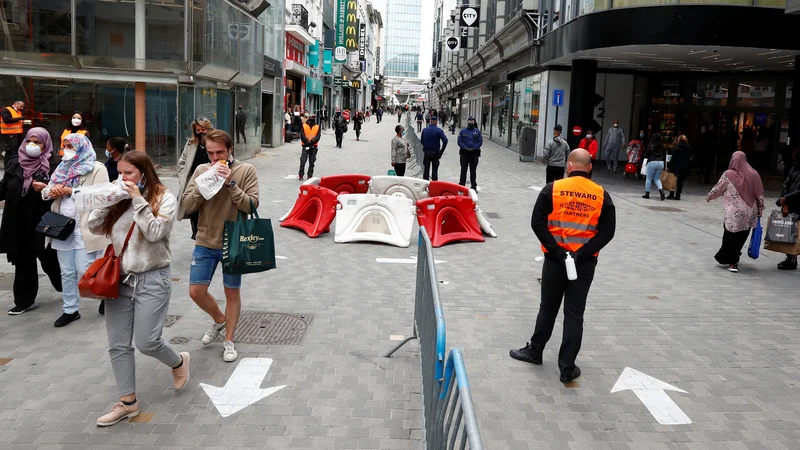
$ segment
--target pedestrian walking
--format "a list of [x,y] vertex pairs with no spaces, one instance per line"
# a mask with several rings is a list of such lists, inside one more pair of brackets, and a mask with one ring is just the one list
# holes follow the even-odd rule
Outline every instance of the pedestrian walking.
[[377,109],[376,117],[377,115],[377,123],[381,123],[384,111],[382,106]]
[[[199,166],[192,176],[190,183],[183,195],[184,205],[188,213],[199,211],[199,222],[196,244],[193,252],[190,273],[190,297],[204,311],[210,315],[213,323],[200,340],[203,345],[208,345],[215,341],[224,327],[226,330],[223,345],[223,361],[234,362],[239,357],[233,342],[241,310],[241,275],[223,274],[223,283],[226,302],[225,313],[221,311],[215,299],[208,290],[217,266],[223,260],[223,229],[226,221],[235,221],[241,213],[252,214],[251,206],[257,208],[259,204],[258,178],[255,167],[250,164],[233,159],[233,141],[229,134],[221,130],[212,130],[206,136],[206,145],[210,163]],[[196,178],[208,170],[216,170],[217,174],[225,179],[225,187],[209,200],[205,199],[197,187]]]
[[360,141],[360,138],[362,126],[364,122],[364,118],[363,113],[359,111],[355,115],[353,119],[354,129],[357,137],[357,141]]
[[106,149],[105,154],[107,158],[105,165],[108,175],[109,181],[116,181],[118,178],[118,161],[124,153],[130,150],[130,147],[124,139],[120,137],[111,137],[106,143]]
[[481,154],[483,139],[481,131],[477,127],[475,118],[470,116],[467,122],[467,127],[461,130],[458,136],[457,142],[459,147],[460,163],[460,179],[459,184],[466,187],[466,182],[467,170],[469,170],[470,177],[471,189],[477,190],[478,186],[477,184],[476,171]]
[[316,116],[312,115],[303,126],[303,132],[301,135],[302,144],[299,170],[298,175],[299,180],[303,181],[306,163],[308,160],[308,179],[312,178],[313,176],[318,149],[318,144],[321,137],[320,127],[316,123]]
[[4,167],[9,167],[9,163],[12,156],[16,155],[23,142],[22,140],[24,132],[23,125],[31,125],[32,121],[24,119],[23,114],[25,104],[23,101],[17,100],[10,105],[0,110],[0,131],[5,141]]
[[553,130],[553,138],[544,145],[542,160],[546,165],[546,183],[550,183],[564,178],[564,172],[570,150],[567,141],[560,137],[563,129],[561,125],[557,123]]
[[616,173],[619,162],[619,154],[625,147],[627,142],[624,131],[623,129],[619,127],[619,121],[614,119],[612,126],[608,131],[604,137],[603,150],[606,156],[606,161],[607,169]]
[[80,134],[89,137],[89,132],[85,128],[85,124],[83,119],[83,115],[80,111],[76,111],[71,118],[70,126],[69,126],[63,131],[59,141],[59,148],[62,149],[59,153],[62,157],[63,155],[63,149],[65,145],[65,138],[70,134]]
[[401,177],[405,175],[407,159],[411,157],[410,145],[408,141],[405,137],[405,128],[401,125],[397,125],[395,128],[396,136],[392,139],[391,146],[391,164],[397,175]]
[[[776,204],[783,212],[786,217],[790,213],[800,213],[800,148],[797,148],[788,159],[785,155],[784,160],[792,161],[792,165],[783,185],[781,195]],[[777,268],[780,270],[797,270],[797,255],[787,254],[785,260],[778,264]]]
[[[587,130],[586,134],[579,144],[579,147],[588,151],[592,159],[593,168],[597,160],[597,158],[599,149],[599,145],[592,130]],[[591,177],[591,171],[590,174]]]
[[52,201],[45,201],[40,193],[47,185],[51,174],[59,164],[57,156],[53,156],[53,145],[49,133],[43,128],[38,127],[30,129],[17,150],[12,153],[4,170],[3,178],[0,182],[0,201],[6,201],[0,224],[0,253],[5,253],[9,262],[14,266],[13,294],[15,306],[8,311],[8,315],[20,315],[37,307],[36,299],[38,292],[39,278],[36,262],[37,258],[55,290],[62,293],[62,280],[56,251],[45,246],[45,236],[35,230],[43,215],[51,209]]
[[678,143],[672,150],[672,156],[668,165],[670,172],[674,173],[676,177],[676,191],[671,191],[667,199],[680,201],[684,183],[686,178],[689,174],[690,164],[691,147],[688,143],[688,138],[682,134],[678,138]]
[[415,117],[415,120],[417,124],[417,131],[419,134],[422,130],[422,125],[424,118],[421,110],[417,110]]
[[235,114],[236,138],[236,144],[240,143],[240,135],[244,142],[247,143],[245,130],[247,119],[247,115],[244,109],[243,105],[240,104]]
[[660,132],[656,132],[652,136],[645,152],[644,159],[648,161],[645,168],[646,174],[645,189],[645,193],[641,198],[650,199],[650,191],[653,183],[655,183],[660,195],[662,201],[666,198],[660,178],[664,169],[666,157],[666,152],[663,145]]
[[423,175],[423,179],[437,181],[438,179],[438,170],[441,158],[447,146],[448,140],[444,131],[437,126],[438,122],[436,116],[431,117],[429,126],[422,131],[420,140],[423,146],[424,155],[423,164],[424,168]]
[[761,216],[764,209],[763,186],[760,176],[748,163],[745,153],[741,151],[733,152],[728,170],[724,172],[718,182],[705,198],[707,202],[723,196],[724,214],[724,228],[721,248],[714,257],[719,264],[726,265],[730,272],[737,273],[742,249],[752,229],[756,227],[757,217]]
[[371,113],[370,109],[367,109],[365,113],[365,117],[367,122],[370,122],[371,117]]
[[287,110],[284,115],[285,127],[285,142],[291,143],[292,139],[292,117],[291,111]]
[[343,117],[341,112],[337,111],[335,115],[333,126],[335,134],[336,140],[336,147],[342,149],[343,136],[347,131],[347,121]]
[[177,212],[177,199],[161,182],[152,161],[144,151],[133,151],[123,154],[118,166],[126,190],[131,198],[110,207],[93,210],[89,215],[89,232],[110,238],[116,255],[122,254],[118,298],[107,301],[105,318],[108,337],[110,358],[120,400],[109,412],[97,419],[97,425],[102,427],[111,426],[125,419],[137,416],[141,408],[136,395],[136,370],[133,344],[142,354],[152,357],[171,368],[174,389],[178,391],[184,388],[188,382],[190,373],[190,355],[186,352],[178,352],[162,338],[172,290],[170,236]]
[[401,123],[402,115],[403,110],[398,108],[397,115],[398,119],[398,123]]
[[319,110],[318,118],[320,127],[323,132],[326,132],[329,127],[329,117],[328,110],[327,106],[323,104]]
[[177,221],[189,218],[192,232],[191,239],[195,241],[198,229],[199,212],[186,213],[183,203],[183,195],[195,170],[201,165],[210,163],[209,157],[205,145],[205,137],[208,132],[214,129],[212,124],[208,118],[204,117],[200,117],[194,120],[191,125],[192,133],[192,138],[188,140],[179,159],[177,172],[179,180]]
[[533,335],[525,347],[509,351],[514,359],[538,365],[543,364],[543,352],[552,332],[563,298],[564,306],[563,338],[558,357],[561,383],[569,383],[579,377],[581,372],[575,361],[582,345],[584,314],[588,295],[596,269],[599,253],[614,237],[616,224],[614,204],[607,191],[589,179],[592,159],[586,149],[576,149],[569,154],[567,165],[568,178],[548,183],[540,193],[533,210],[531,222],[532,229],[541,243],[545,257],[542,269],[541,302]]
[[91,233],[89,229],[89,211],[78,213],[76,203],[72,196],[74,188],[109,182],[109,177],[106,168],[103,164],[96,161],[96,154],[88,138],[81,134],[69,134],[63,140],[64,155],[62,161],[53,173],[48,184],[42,191],[42,197],[44,201],[52,200],[51,211],[74,220],[76,225],[70,235],[64,240],[45,238],[45,246],[49,246],[56,251],[62,280],[63,313],[54,323],[54,327],[63,327],[81,318],[79,311],[80,294],[78,288],[78,282],[91,264],[98,258],[108,245],[108,241],[104,236]]

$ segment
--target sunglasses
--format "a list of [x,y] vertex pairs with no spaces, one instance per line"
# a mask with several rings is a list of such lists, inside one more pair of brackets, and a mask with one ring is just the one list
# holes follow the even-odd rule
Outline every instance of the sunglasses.
[[196,119],[195,117],[195,122],[199,122],[204,121],[210,122],[210,119],[206,117],[197,117]]

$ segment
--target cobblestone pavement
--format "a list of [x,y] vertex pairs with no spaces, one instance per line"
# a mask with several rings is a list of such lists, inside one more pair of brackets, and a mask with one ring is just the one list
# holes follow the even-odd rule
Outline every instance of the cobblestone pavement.
[[[584,375],[568,387],[559,382],[556,356],[561,330],[559,322],[539,368],[509,359],[507,350],[524,345],[532,332],[538,305],[542,253],[530,227],[530,211],[544,181],[543,165],[519,162],[516,154],[487,141],[478,170],[481,207],[501,217],[490,220],[499,237],[482,243],[453,244],[434,250],[436,258],[447,262],[437,265],[449,346],[463,349],[484,446],[491,449],[660,449],[800,448],[800,338],[797,333],[800,274],[774,270],[783,256],[765,252],[758,261],[743,260],[740,274],[730,274],[712,261],[722,235],[722,204],[702,201],[708,187],[689,185],[681,203],[640,199],[643,182],[624,181],[598,167],[596,178],[612,193],[617,209],[617,238],[603,251],[587,306],[583,348],[578,360]],[[169,314],[180,317],[165,331],[165,337],[192,354],[192,379],[184,392],[173,392],[169,371],[150,358],[138,355],[138,395],[145,413],[138,424],[124,422],[106,429],[97,428],[94,420],[117,399],[108,356],[104,323],[92,300],[81,301],[82,319],[61,330],[51,326],[60,313],[60,298],[46,282],[39,292],[40,309],[15,317],[0,315],[0,448],[99,449],[133,446],[181,448],[284,448],[391,449],[420,448],[422,435],[418,344],[411,342],[389,359],[379,356],[395,343],[391,338],[411,334],[415,266],[377,263],[375,258],[406,258],[417,250],[367,244],[334,244],[330,234],[311,241],[301,232],[277,227],[277,219],[290,208],[297,196],[299,144],[266,150],[250,161],[258,167],[261,185],[261,216],[275,219],[278,270],[244,277],[243,310],[303,315],[309,332],[300,345],[237,344],[241,358],[272,358],[274,362],[261,387],[287,387],[229,417],[221,417],[199,383],[223,387],[238,364],[224,364],[219,343],[203,347],[199,340],[209,323],[188,297],[188,270],[192,247],[188,222],[180,222],[172,233],[174,290]],[[343,149],[334,149],[332,133],[323,136],[315,175],[355,172],[383,175],[389,167],[389,144],[396,121],[389,115],[384,123],[366,122],[360,143],[348,132]],[[632,391],[610,392],[625,367],[633,368],[686,391],[666,393],[693,422],[686,425],[660,425]],[[442,180],[457,181],[458,157],[454,135],[439,172]],[[219,272],[210,291],[222,300]],[[0,292],[3,306],[13,304],[8,290]],[[2,261],[0,272],[12,273],[14,268]]]

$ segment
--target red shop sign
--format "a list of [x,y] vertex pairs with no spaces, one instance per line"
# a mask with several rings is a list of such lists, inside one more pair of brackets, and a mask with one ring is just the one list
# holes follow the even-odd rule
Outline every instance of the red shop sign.
[[305,65],[305,46],[303,42],[291,35],[292,34],[286,33],[286,59],[296,62],[302,65]]

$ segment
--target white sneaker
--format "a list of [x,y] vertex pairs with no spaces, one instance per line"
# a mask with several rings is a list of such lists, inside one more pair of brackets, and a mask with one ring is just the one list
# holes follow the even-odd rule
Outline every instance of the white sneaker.
[[238,359],[238,352],[235,350],[233,341],[225,341],[223,345],[223,360],[226,362],[232,362]]
[[201,343],[204,345],[208,345],[215,341],[220,334],[221,330],[225,328],[225,323],[219,324],[213,323],[209,329],[205,333],[201,339]]

